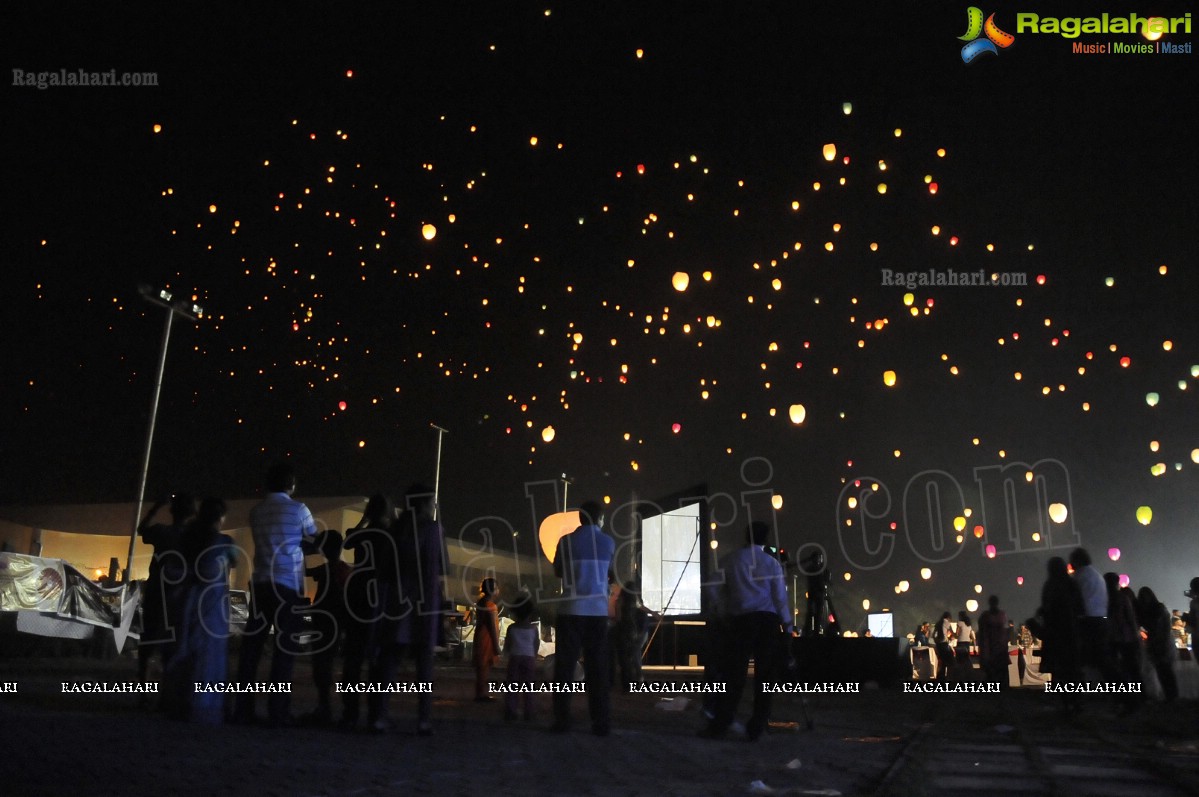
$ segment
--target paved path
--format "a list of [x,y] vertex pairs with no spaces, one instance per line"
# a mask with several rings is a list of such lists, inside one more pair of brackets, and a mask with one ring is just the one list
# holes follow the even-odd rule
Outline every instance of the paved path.
[[[19,681],[18,694],[0,694],[0,730],[6,742],[0,761],[0,791],[7,795],[257,794],[290,796],[403,794],[484,795],[491,797],[554,795],[805,795],[944,795],[953,789],[971,795],[1175,795],[1199,793],[1190,786],[1199,782],[1199,734],[1195,703],[1145,707],[1126,720],[1116,719],[1117,702],[1091,701],[1078,718],[1064,719],[1045,694],[1027,691],[1009,695],[916,695],[866,690],[856,695],[810,695],[806,711],[816,726],[808,731],[804,707],[795,696],[778,696],[771,731],[754,745],[736,737],[719,742],[695,738],[702,721],[695,703],[682,711],[664,711],[652,695],[616,695],[613,736],[598,739],[587,732],[584,700],[575,699],[579,731],[564,735],[548,733],[548,701],[536,722],[504,723],[498,705],[473,704],[471,673],[463,668],[443,668],[437,677],[436,736],[423,739],[408,731],[412,698],[395,697],[393,715],[403,722],[400,732],[384,736],[304,728],[204,727],[171,722],[139,705],[137,696],[63,695],[61,680],[126,680],[132,677],[133,662],[121,659],[105,662],[90,660],[0,660],[0,681]],[[314,704],[306,666],[297,667],[296,711],[305,712]]]

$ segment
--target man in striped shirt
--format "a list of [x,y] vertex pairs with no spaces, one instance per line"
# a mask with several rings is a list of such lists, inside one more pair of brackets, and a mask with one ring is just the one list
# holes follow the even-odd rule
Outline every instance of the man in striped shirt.
[[[587,501],[579,509],[581,526],[559,539],[553,563],[555,574],[563,580],[563,593],[557,613],[554,679],[559,686],[571,683],[580,653],[584,656],[585,679],[593,733],[604,737],[610,732],[610,717],[608,619],[609,615],[608,592],[609,575],[615,550],[615,540],[603,533],[604,511],[599,502]],[[570,692],[561,691],[554,694],[554,732],[564,732],[570,729]]]
[[[272,655],[270,683],[291,683],[295,654],[301,651],[297,637],[302,625],[304,569],[304,548],[312,543],[318,529],[308,508],[291,497],[296,488],[296,475],[290,463],[278,463],[267,473],[267,496],[251,510],[250,518],[254,549],[250,615],[244,634],[239,665],[239,679],[243,685],[255,682],[260,658],[271,628],[275,630],[276,645]],[[272,691],[268,706],[268,721],[273,725],[284,725],[290,722],[290,694]],[[235,721],[250,722],[254,720],[254,693],[238,694]]]

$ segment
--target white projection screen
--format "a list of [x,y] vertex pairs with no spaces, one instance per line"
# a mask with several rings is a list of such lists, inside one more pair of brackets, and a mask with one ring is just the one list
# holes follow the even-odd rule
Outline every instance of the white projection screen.
[[700,544],[698,538],[700,527],[700,506],[697,502],[673,511],[642,519],[641,560],[642,601],[650,610],[667,615],[687,615],[701,613],[701,593]]
[[893,615],[889,613],[873,613],[867,615],[867,626],[872,636],[876,638],[894,638],[893,619]]

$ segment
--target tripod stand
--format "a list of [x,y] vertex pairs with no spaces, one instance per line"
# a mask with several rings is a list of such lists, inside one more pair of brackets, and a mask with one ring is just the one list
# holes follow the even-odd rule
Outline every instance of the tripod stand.
[[830,576],[822,553],[817,552],[802,560],[803,571],[807,573],[808,586],[807,595],[807,614],[802,632],[803,636],[828,635],[840,636],[841,628],[833,602],[830,586]]

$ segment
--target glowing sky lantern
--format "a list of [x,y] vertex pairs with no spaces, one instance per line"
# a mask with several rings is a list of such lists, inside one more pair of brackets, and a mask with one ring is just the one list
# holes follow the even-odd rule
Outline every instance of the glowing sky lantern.
[[672,432],[677,435],[681,430],[681,425],[677,422],[672,424]]
[[929,580],[932,576],[932,570],[926,567],[921,569],[920,573],[922,580]]
[[1016,578],[1016,582],[1018,586],[1022,586],[1024,582],[1024,578],[1023,576],[1019,576]]
[[541,435],[544,442],[549,443],[553,441],[556,435],[556,431],[552,425],[547,425],[542,431]]
[[1136,511],[1136,518],[1139,523],[1146,526],[1150,524],[1152,520],[1153,514],[1151,507],[1147,506],[1140,506]]
[[1068,515],[1067,507],[1062,503],[1051,503],[1048,508],[1049,518],[1055,523],[1064,523]]
[[1142,28],[1142,34],[1148,41],[1156,41],[1162,38],[1163,34],[1169,29],[1169,23],[1165,18],[1159,17],[1149,17]]
[[974,612],[978,610],[979,605],[976,599],[969,599],[966,603],[966,609],[970,612]]
[[988,544],[985,549],[985,551],[987,558],[992,559],[996,557],[997,553],[996,546],[992,544]]
[[869,599],[864,599],[862,602],[862,607],[864,611],[869,611],[871,603]]
[[575,531],[580,526],[579,511],[571,511],[552,514],[543,520],[539,527],[538,538],[542,551],[548,560],[553,562],[556,553],[558,540],[562,537]]
[[879,194],[886,194],[888,188],[886,183],[879,183],[877,186],[877,190]]
[[1113,547],[1108,549],[1108,556],[1111,561],[1118,561],[1121,556],[1121,552],[1119,548]]
[[687,290],[690,280],[689,274],[685,272],[680,271],[674,273],[671,280],[673,288],[679,292],[683,292]]
[[1131,358],[1126,356],[1121,357],[1119,362],[1120,366],[1124,368],[1128,368],[1131,363]]
[[338,406],[339,410],[344,411],[347,409],[347,402],[343,400],[344,401],[339,401]]
[[886,370],[883,375],[884,384],[888,387],[894,387],[897,381],[897,376],[895,370]]
[[836,145],[832,143],[829,143],[824,145],[822,150],[824,159],[831,162],[836,158]]
[[842,102],[842,110],[843,114],[848,116],[852,113],[853,107],[852,102]]
[[981,584],[974,584],[973,588],[976,594],[981,594],[983,590],[983,588]]
[[1199,464],[1199,448],[1191,450],[1191,458],[1193,463]]
[[900,592],[907,592],[910,588],[910,584],[908,580],[901,580],[898,585]]
[[1118,581],[1120,587],[1125,588],[1129,586],[1130,582],[1130,576],[1127,574],[1120,574]]
[[430,223],[425,223],[421,229],[422,236],[425,240],[430,241],[434,239],[437,233],[436,226]]
[[162,125],[160,124],[154,124],[153,127],[153,132],[156,134],[161,132],[162,130]]
[[1160,399],[1160,395],[1156,392],[1150,392],[1146,394],[1145,400],[1149,407],[1154,407],[1159,403]]
[[983,525],[975,525],[973,532],[974,536],[980,539],[984,536],[985,532]]
[[806,417],[806,410],[803,404],[792,404],[789,409],[789,416],[792,423],[798,425],[803,423]]
[[779,510],[783,507],[783,496],[776,494],[772,496],[771,502],[774,509]]
[[914,302],[915,298],[914,294],[910,292],[904,294],[903,298],[903,302],[905,306],[912,306]]
[[953,523],[954,529],[959,532],[964,530],[967,522],[965,516],[958,516],[954,518]]

